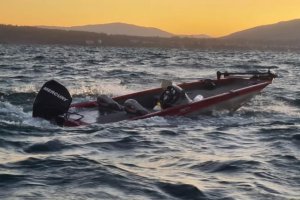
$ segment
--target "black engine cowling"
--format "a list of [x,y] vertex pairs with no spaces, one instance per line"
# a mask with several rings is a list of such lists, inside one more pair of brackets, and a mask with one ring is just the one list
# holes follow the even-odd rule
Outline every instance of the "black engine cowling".
[[59,115],[63,115],[67,113],[69,108],[72,101],[71,95],[65,87],[56,81],[54,80],[50,80],[44,84],[37,95],[33,104],[33,111],[32,116],[34,117],[38,117],[53,121],[58,124],[61,125],[63,124],[64,118]]

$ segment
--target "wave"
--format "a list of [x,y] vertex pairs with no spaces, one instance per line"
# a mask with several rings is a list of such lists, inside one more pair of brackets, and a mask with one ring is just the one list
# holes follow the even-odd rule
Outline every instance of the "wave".
[[25,145],[27,144],[27,142],[17,141],[15,141],[7,139],[1,139],[0,137],[0,148],[9,149],[13,149],[13,150],[21,148]]
[[247,171],[250,169],[251,169],[255,170],[261,163],[257,161],[253,160],[230,160],[228,161],[207,161],[200,164],[194,165],[190,167],[191,169],[203,171],[210,173],[237,173],[243,171]]
[[[110,96],[114,96],[123,95],[134,92],[133,90],[129,89],[125,86],[118,83],[97,82],[97,83],[91,85],[87,85],[83,83],[77,82],[75,87],[73,86],[69,88],[68,89],[71,95],[75,97],[83,97],[96,96],[100,94],[106,94]],[[21,87],[17,87],[11,88],[9,92],[4,93],[0,94],[2,99],[10,102],[14,102],[18,103],[19,102],[24,103],[24,99],[29,101],[28,103],[32,104],[34,99],[38,92],[41,86],[42,85],[37,85],[29,84],[27,85],[22,85]]]
[[[68,187],[75,189],[74,198],[79,196],[78,195],[84,194],[83,197],[87,196],[98,199],[104,196],[119,199],[137,199],[141,198],[158,199],[169,199],[167,195],[159,191],[153,182],[153,181],[110,164],[104,162],[100,162],[84,157],[76,155],[71,156],[53,156],[42,158],[30,158],[20,161],[6,164],[1,168],[12,170],[26,171],[26,176],[20,177],[16,175],[3,175],[4,180],[11,180],[11,183],[6,181],[3,188],[10,188],[14,183],[14,188],[23,188],[30,185],[30,182],[35,182],[40,185],[44,185],[48,187],[56,186],[60,188]],[[41,195],[52,196],[47,189],[41,189],[40,190]],[[60,190],[55,194],[59,196],[65,195],[64,190]],[[30,194],[31,188],[25,191]],[[190,188],[183,186],[182,190]],[[31,194],[31,197],[36,197],[35,194]],[[166,190],[171,190],[166,187],[165,186]]]
[[36,56],[32,59],[35,60],[40,60],[38,61],[46,59],[46,57],[42,55],[37,55],[39,56]]
[[287,103],[288,105],[298,107],[296,108],[300,108],[300,99],[298,99],[291,97],[276,97],[276,100]]
[[[49,122],[45,120],[37,118],[33,118],[32,115],[31,111],[27,112],[24,112],[24,108],[20,106],[11,104],[12,103],[6,102],[1,102],[0,100],[0,123],[1,127],[0,128],[4,130],[9,130],[9,129],[14,127],[16,130],[20,128],[20,130],[25,129],[39,128],[43,128],[47,127],[49,132],[50,131],[54,129],[57,129],[57,126],[53,125]],[[14,134],[14,131],[11,131],[11,134]]]
[[8,93],[9,95],[18,94],[18,93],[23,94],[36,94],[39,88],[40,87],[34,84],[30,83],[28,84],[23,84],[13,87],[11,87],[9,92]]
[[[1,173],[0,176],[0,187],[6,187],[8,185],[13,185],[23,181],[27,176],[26,175],[16,174]],[[2,194],[1,197],[3,198]]]
[[255,71],[260,70],[265,71],[267,69],[279,69],[279,67],[274,65],[251,65],[244,63],[246,64],[243,64],[233,65],[228,68],[233,69],[231,68],[236,69],[244,70],[246,69],[248,71]]
[[28,113],[26,113],[24,112],[22,107],[14,105],[8,102],[1,102],[0,100],[0,121],[12,121],[19,122],[28,117]]
[[175,183],[162,182],[158,182],[157,185],[159,188],[165,192],[173,197],[180,199],[197,200],[201,200],[201,199],[205,200],[209,199],[205,194],[205,193],[194,186],[189,184]]
[[258,95],[247,104],[239,109],[238,112],[251,116],[266,116],[270,117],[275,115],[273,114],[281,115],[285,115],[289,117],[290,118],[296,118],[300,116],[300,111],[297,105],[298,100],[292,100],[288,98],[280,97],[275,98],[267,95]]
[[292,139],[298,142],[299,142],[300,145],[300,134],[294,134],[292,137]]
[[86,144],[88,146],[92,146],[106,150],[115,151],[115,150],[130,151],[134,149],[141,148],[145,149],[150,148],[152,148],[159,144],[161,142],[152,142],[145,139],[141,136],[129,136],[118,140],[113,141],[101,142],[92,143]]
[[115,96],[128,94],[133,92],[133,90],[129,89],[125,86],[119,84],[109,83],[103,83],[99,82],[90,86],[84,85],[80,85],[74,88],[75,87],[70,88],[69,91],[72,96],[76,97],[81,97],[96,96],[100,94],[105,94],[109,96]]
[[51,170],[55,170],[55,167],[59,167],[68,166],[72,167],[79,166],[77,167],[84,166],[88,167],[99,162],[83,157],[79,156],[50,156],[48,157],[30,157],[23,160],[11,163],[6,164],[5,167],[8,168],[12,169],[25,168],[37,170],[41,170],[46,169]]
[[94,59],[89,59],[85,61],[87,62],[87,64],[97,65],[102,61]]
[[60,151],[64,149],[69,147],[70,146],[66,144],[57,139],[53,139],[55,140],[51,140],[44,143],[39,143],[33,144],[29,146],[24,149],[24,152],[29,153],[42,153],[55,152]]

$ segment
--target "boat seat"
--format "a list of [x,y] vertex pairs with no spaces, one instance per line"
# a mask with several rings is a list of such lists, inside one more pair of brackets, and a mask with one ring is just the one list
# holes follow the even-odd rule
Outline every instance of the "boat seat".
[[124,110],[129,114],[133,114],[138,116],[145,115],[149,113],[150,112],[135,100],[133,99],[127,99],[124,103]]
[[180,87],[176,85],[171,85],[166,88],[161,95],[159,101],[162,108],[163,109],[164,109],[175,106],[185,104],[192,102],[192,101],[184,90]]
[[97,101],[99,109],[99,110],[103,111],[101,110],[113,110],[120,111],[124,110],[123,106],[122,106],[118,103],[115,101],[110,97],[106,95],[101,95],[97,97]]
[[209,90],[214,90],[216,88],[216,84],[213,80],[209,79],[205,79],[204,82],[203,87],[204,85],[204,89]]

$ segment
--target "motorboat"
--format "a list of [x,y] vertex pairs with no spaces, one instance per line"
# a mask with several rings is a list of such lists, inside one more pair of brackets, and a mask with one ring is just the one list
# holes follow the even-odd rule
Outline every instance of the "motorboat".
[[33,117],[39,117],[48,120],[57,125],[69,127],[87,125],[97,123],[111,123],[126,120],[136,120],[159,116],[163,117],[168,116],[184,116],[191,117],[225,110],[231,112],[233,112],[237,110],[271,83],[277,75],[269,71],[265,72],[249,72],[241,73],[217,72],[216,79],[202,79],[187,83],[175,84],[170,81],[163,81],[160,87],[145,90],[115,97],[110,97],[106,95],[100,95],[93,101],[76,103],[72,104],[72,97],[66,88],[58,82],[54,80],[50,80],[43,85],[37,95],[33,104]]

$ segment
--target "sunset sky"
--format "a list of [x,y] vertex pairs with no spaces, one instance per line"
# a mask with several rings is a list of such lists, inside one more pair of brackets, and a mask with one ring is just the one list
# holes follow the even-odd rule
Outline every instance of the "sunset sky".
[[233,32],[260,25],[268,24],[300,18],[300,0],[0,0],[0,24],[30,25],[44,25],[67,26],[93,24],[99,24],[115,22],[121,22],[143,26],[154,27],[177,34],[207,34],[213,36],[222,36]]

